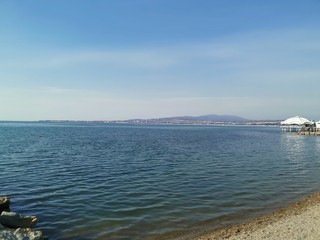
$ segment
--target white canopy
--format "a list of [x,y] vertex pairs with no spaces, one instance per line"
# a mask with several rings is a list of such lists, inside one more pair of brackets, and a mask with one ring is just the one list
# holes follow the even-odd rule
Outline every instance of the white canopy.
[[294,117],[293,117],[281,122],[281,125],[309,125],[313,124],[312,122],[305,118],[297,116],[296,116]]

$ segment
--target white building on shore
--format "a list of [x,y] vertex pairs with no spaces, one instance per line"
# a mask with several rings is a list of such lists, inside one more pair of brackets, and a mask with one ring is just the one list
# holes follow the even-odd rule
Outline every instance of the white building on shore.
[[[315,123],[305,118],[298,116],[294,116],[296,117],[292,117],[281,122],[280,125],[282,131],[291,132],[296,132],[307,129],[314,128],[312,127],[316,124]],[[318,123],[317,121],[319,127],[320,129],[320,120]]]

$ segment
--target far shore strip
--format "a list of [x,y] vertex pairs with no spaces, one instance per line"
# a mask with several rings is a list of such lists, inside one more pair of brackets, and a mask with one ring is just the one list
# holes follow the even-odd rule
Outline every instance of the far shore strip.
[[237,240],[257,240],[264,239],[281,240],[285,239],[296,240],[316,240],[320,239],[320,192],[310,195],[310,196],[283,209],[281,209],[270,214],[266,215],[245,223],[236,225],[229,228],[221,229],[193,239],[195,240],[216,240],[220,239]]

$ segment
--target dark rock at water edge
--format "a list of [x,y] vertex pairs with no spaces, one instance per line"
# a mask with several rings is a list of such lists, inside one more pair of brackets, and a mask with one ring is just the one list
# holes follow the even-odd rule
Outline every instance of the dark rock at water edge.
[[2,213],[4,211],[10,211],[10,198],[7,196],[0,196],[0,213]]
[[0,196],[0,239],[3,240],[48,240],[43,235],[41,231],[32,230],[35,226],[37,222],[37,218],[34,216],[24,216],[10,211],[10,198],[7,196]]
[[37,222],[37,218],[34,216],[23,216],[19,214],[12,212],[8,212],[4,211],[0,216],[0,224],[2,224],[4,226],[11,228],[34,228]]

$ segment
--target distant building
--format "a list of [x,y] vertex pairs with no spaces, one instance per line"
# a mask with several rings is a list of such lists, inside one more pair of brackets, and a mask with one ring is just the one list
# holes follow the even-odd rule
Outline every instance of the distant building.
[[314,124],[313,122],[305,118],[298,116],[294,116],[296,117],[292,117],[281,122],[280,125],[282,131],[291,132],[297,132],[302,130],[306,130],[308,128],[312,128]]

